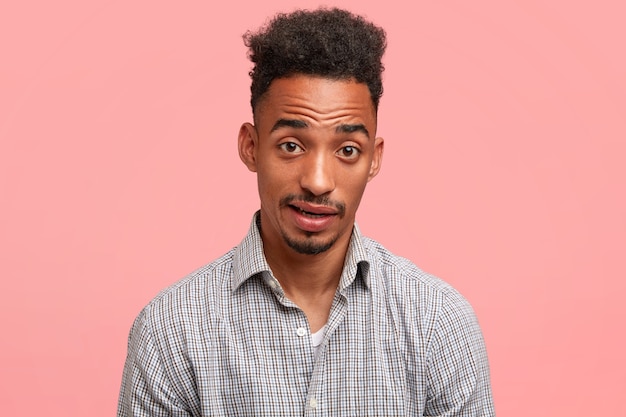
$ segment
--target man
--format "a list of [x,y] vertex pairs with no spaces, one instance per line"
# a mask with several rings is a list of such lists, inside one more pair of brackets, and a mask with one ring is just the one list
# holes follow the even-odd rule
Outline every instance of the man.
[[381,60],[386,44],[383,30],[345,11],[320,9],[278,16],[260,32],[244,36],[253,63],[251,96],[254,124],[243,123],[238,136],[239,155],[249,170],[256,173],[261,204],[241,245],[159,294],[140,314],[132,327],[117,416],[390,416],[411,415],[444,416],[493,416],[488,366],[482,336],[471,307],[453,288],[361,235],[355,223],[355,214],[367,183],[379,173],[383,152],[383,139],[376,137],[377,109],[382,92]]

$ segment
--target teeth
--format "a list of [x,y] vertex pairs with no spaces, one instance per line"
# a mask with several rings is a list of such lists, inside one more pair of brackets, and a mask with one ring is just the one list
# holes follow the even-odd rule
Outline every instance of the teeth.
[[301,213],[307,216],[318,217],[324,216],[322,215],[324,214],[320,214],[312,213],[308,212],[302,209],[299,209]]

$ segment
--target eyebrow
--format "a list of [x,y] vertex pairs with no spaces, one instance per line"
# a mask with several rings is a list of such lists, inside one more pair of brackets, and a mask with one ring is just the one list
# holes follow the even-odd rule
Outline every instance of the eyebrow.
[[337,133],[349,133],[360,132],[364,134],[369,138],[369,133],[365,125],[361,124],[342,124],[337,127],[336,130]]
[[[271,130],[273,132],[281,128],[287,128],[303,129],[309,127],[309,125],[306,121],[295,119],[279,119],[273,126]],[[360,132],[364,134],[369,138],[369,132],[364,124],[341,124],[335,128],[336,133],[349,133]]]
[[301,129],[308,127],[308,125],[305,121],[294,119],[279,119],[273,126],[270,132],[273,132],[281,128],[290,127],[290,128]]

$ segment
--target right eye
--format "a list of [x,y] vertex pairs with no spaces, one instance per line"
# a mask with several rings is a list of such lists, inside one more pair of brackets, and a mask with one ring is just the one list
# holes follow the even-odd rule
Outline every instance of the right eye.
[[288,153],[300,153],[304,151],[301,147],[301,146],[293,142],[284,142],[279,145],[279,148],[284,151]]

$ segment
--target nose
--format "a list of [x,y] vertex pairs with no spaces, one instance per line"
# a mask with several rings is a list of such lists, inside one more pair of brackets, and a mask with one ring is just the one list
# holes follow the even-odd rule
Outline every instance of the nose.
[[335,179],[332,158],[321,153],[311,153],[304,164],[300,182],[301,187],[316,196],[320,196],[335,190]]

